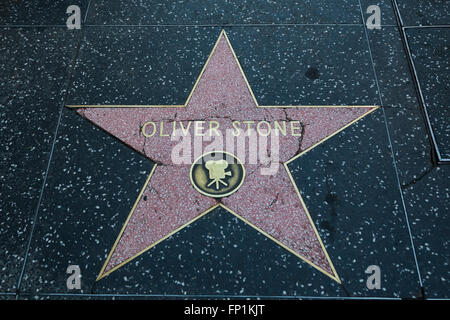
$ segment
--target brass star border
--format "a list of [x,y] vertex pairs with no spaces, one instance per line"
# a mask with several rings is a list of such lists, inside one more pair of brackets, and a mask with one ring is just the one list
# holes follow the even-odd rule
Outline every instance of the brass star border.
[[221,207],[277,244],[340,284],[342,283],[330,258],[306,205],[287,165],[295,160],[342,131],[369,114],[380,108],[380,106],[374,105],[357,105],[353,106],[343,105],[288,105],[284,106],[266,105],[262,106],[258,103],[229,39],[223,28],[202,69],[186,101],[183,105],[65,105],[69,108],[172,108],[183,108],[187,106],[219,42],[222,36],[224,36],[230,48],[236,62],[245,81],[246,85],[257,108],[362,108],[373,108],[315,144],[309,147],[285,162],[283,164],[291,182],[302,204],[306,214],[318,240],[332,270],[334,274],[331,274],[288,247],[284,244],[242,217],[229,208],[220,203],[213,206],[201,213],[191,220],[176,229],[138,253],[112,268],[108,272],[103,273],[115,249],[149,182],[157,166],[155,163],[140,192],[124,224],[97,277],[96,281],[100,280],[168,238],[217,208]]

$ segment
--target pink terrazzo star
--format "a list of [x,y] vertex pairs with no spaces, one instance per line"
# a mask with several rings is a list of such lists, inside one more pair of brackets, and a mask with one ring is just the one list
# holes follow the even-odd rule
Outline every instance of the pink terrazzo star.
[[[187,126],[189,121],[202,120],[216,120],[220,125],[221,130],[232,128],[232,121],[278,121],[299,120],[302,126],[302,136],[280,135],[279,163],[285,164],[295,156],[309,149],[377,108],[373,106],[341,107],[259,107],[254,97],[236,58],[226,34],[222,31],[205,67],[185,106],[176,108],[158,107],[113,107],[77,106],[80,114],[158,164],[152,171],[99,275],[101,279],[193,221],[220,205],[288,250],[336,281],[340,281],[331,261],[286,166],[282,164],[275,175],[262,175],[259,170],[262,165],[250,163],[248,157],[243,161],[247,174],[242,187],[222,201],[202,195],[192,187],[189,174],[190,164],[176,165],[171,159],[172,148],[179,143],[159,134],[145,138],[141,131],[142,125],[149,121],[154,121],[168,130],[176,120]],[[204,149],[211,142],[205,141],[203,145]]]

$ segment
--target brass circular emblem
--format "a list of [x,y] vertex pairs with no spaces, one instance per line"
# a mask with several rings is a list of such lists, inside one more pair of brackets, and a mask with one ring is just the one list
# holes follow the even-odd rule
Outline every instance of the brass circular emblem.
[[194,188],[202,194],[210,197],[219,198],[230,195],[239,189],[244,182],[245,174],[245,169],[243,164],[237,157],[230,153],[223,151],[212,151],[204,154],[193,163],[190,170],[190,177]]

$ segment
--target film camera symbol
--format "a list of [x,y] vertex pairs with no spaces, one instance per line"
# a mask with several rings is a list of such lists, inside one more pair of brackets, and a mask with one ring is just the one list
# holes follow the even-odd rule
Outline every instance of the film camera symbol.
[[190,174],[191,182],[196,190],[205,195],[216,198],[220,198],[230,195],[238,190],[243,183],[245,176],[245,168],[241,161],[235,156],[224,151],[215,151],[213,152],[205,153],[195,161],[191,167]]

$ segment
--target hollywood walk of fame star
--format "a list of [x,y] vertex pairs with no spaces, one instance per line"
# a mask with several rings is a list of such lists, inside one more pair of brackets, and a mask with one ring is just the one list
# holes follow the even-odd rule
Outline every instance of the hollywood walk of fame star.
[[[234,215],[332,279],[340,283],[339,277],[329,257],[288,168],[287,164],[366,115],[377,109],[376,106],[259,106],[234,52],[226,33],[222,31],[185,104],[174,106],[102,106],[94,105],[86,106],[74,105],[78,113],[156,163],[146,181],[125,223],[98,276],[99,280],[219,206],[224,208]],[[275,175],[262,175],[259,171],[261,165],[249,163],[248,159],[243,160],[247,174],[241,187],[235,192],[221,199],[206,196],[195,189],[190,180],[190,164],[174,164],[171,160],[171,152],[176,142],[169,140],[162,131],[149,138],[142,134],[142,124],[152,121],[168,128],[175,121],[182,123],[204,119],[213,120],[220,124],[220,128],[232,128],[233,121],[279,121],[300,120],[302,127],[301,138],[293,135],[280,135],[279,161],[283,164]]]

